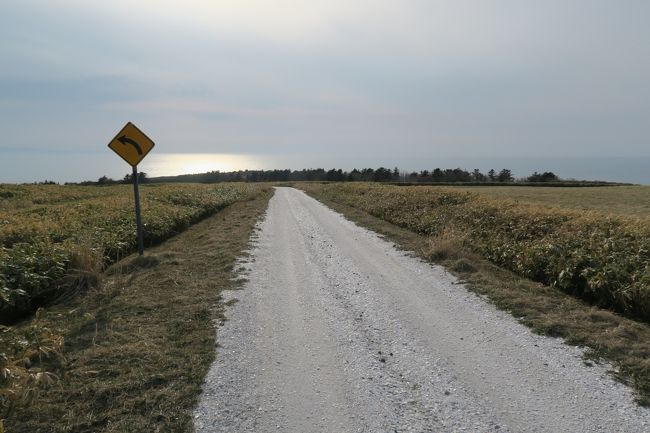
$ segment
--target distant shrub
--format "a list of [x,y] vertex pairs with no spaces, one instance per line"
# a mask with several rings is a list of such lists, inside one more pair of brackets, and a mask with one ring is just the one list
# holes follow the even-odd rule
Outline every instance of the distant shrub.
[[535,172],[532,175],[527,178],[528,183],[529,182],[555,182],[560,180],[559,177],[552,172],[545,172],[541,173]]

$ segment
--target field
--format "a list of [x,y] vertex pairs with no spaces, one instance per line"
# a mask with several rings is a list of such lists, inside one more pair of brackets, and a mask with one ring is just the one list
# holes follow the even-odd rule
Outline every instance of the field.
[[[60,186],[54,185],[32,186],[0,185],[0,323],[8,323],[20,318],[60,296],[92,285],[98,274],[105,266],[134,251],[136,244],[132,187],[125,185],[101,187]],[[154,245],[186,228],[191,224],[239,200],[245,199],[257,191],[257,187],[241,184],[221,184],[217,186],[195,185],[142,185],[141,194],[145,246]]]
[[[136,249],[132,189],[128,186],[99,187],[2,185],[0,207],[2,257],[0,271],[3,293],[1,318],[23,317],[11,326],[0,325],[0,432],[4,423],[7,432],[121,431],[191,431],[191,411],[214,353],[214,319],[220,319],[220,290],[238,285],[234,278],[234,262],[246,245],[254,225],[270,196],[269,186],[240,184],[143,186],[141,191],[147,250],[144,257],[127,256]],[[160,246],[150,247],[174,236]],[[45,304],[32,314],[32,308]]]
[[605,214],[614,214],[644,218],[650,218],[650,186],[618,186],[596,187],[528,187],[502,186],[496,187],[480,186],[478,187],[451,187],[455,190],[468,191],[493,197],[568,209],[593,211]]

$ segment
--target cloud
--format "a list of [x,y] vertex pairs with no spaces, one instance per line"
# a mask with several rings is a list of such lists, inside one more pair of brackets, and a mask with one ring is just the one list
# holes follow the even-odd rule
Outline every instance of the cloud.
[[0,147],[75,149],[100,148],[129,119],[158,140],[160,152],[220,152],[293,154],[297,158],[323,154],[357,157],[416,155],[571,155],[648,154],[650,90],[646,82],[650,72],[650,29],[646,24],[650,3],[631,0],[622,5],[603,0],[536,1],[508,0],[399,0],[262,1],[242,0],[138,1],[24,0],[0,5],[0,53],[0,126],[4,137]]

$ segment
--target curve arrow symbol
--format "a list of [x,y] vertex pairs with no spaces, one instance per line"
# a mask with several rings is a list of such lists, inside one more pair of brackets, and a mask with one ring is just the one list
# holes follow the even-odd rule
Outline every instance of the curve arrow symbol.
[[118,138],[118,141],[124,145],[130,144],[131,145],[135,148],[139,155],[143,154],[142,150],[139,144],[133,140],[126,137],[126,135],[122,135],[122,136]]

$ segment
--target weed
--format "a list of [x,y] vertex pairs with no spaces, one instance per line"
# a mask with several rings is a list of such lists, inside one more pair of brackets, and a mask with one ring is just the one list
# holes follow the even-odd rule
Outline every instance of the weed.
[[449,267],[454,271],[460,273],[472,273],[477,271],[476,267],[466,259],[462,258],[453,262]]
[[443,232],[429,238],[429,244],[427,249],[425,249],[424,254],[429,260],[436,262],[449,259],[457,259],[462,255],[464,251],[462,239],[451,231],[443,231]]

